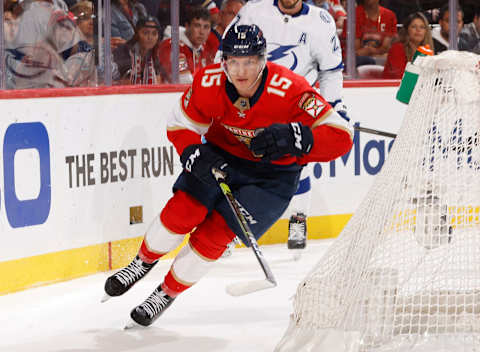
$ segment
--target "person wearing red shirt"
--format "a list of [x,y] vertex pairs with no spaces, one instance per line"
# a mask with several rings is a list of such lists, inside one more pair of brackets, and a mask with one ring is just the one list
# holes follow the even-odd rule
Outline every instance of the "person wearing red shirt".
[[245,4],[245,0],[224,0],[220,8],[219,19],[215,26],[213,27],[210,35],[206,45],[210,45],[218,50],[220,45],[221,38],[226,29],[231,22],[235,17],[240,10]]
[[411,62],[418,47],[427,45],[433,50],[433,42],[429,23],[426,17],[419,11],[408,16],[405,20],[402,28],[399,33],[399,40],[394,43],[389,50],[382,77],[386,79],[401,79],[405,70],[407,62]]
[[159,215],[155,216],[145,235],[137,256],[129,265],[107,279],[105,290],[108,296],[120,296],[146,275],[162,256],[176,248],[183,240],[185,234],[190,233],[189,242],[177,255],[163,281],[145,301],[132,310],[130,316],[137,325],[149,326],[168,308],[179,295],[200,280],[222,254],[235,236],[249,244],[213,174],[221,173],[230,187],[237,203],[248,222],[254,236],[259,239],[282,215],[298,187],[301,169],[307,162],[327,162],[347,153],[352,147],[353,130],[347,120],[341,117],[305,79],[286,68],[266,60],[266,41],[257,25],[232,25],[222,39],[222,63],[208,66],[198,72],[192,84],[181,97],[167,120],[167,135],[179,154],[183,169],[173,187],[174,193]]
[[[206,45],[212,26],[209,10],[202,7],[195,7],[188,12],[185,24],[185,31],[180,31],[179,53],[179,79],[180,83],[188,84],[192,82],[194,74],[204,67],[214,62],[215,55],[217,48]],[[171,37],[162,41],[158,48],[158,56],[162,67],[167,77],[167,82],[172,82],[171,75],[172,70],[171,57]]]
[[363,0],[363,4],[359,4],[356,9],[356,33],[355,48],[357,56],[357,66],[364,64],[383,64],[386,54],[390,48],[393,39],[397,33],[397,22],[396,15],[391,11],[379,5],[379,0]]

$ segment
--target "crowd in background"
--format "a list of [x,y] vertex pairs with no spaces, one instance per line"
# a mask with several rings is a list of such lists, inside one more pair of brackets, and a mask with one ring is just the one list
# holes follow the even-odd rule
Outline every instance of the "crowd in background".
[[[4,0],[4,36],[6,89],[95,86],[102,85],[105,78],[105,68],[102,53],[104,35],[99,30],[96,5],[97,1],[81,0]],[[357,0],[355,12],[355,57],[358,78],[382,78],[401,79],[407,62],[411,61],[418,47],[427,46],[436,54],[449,49],[449,13],[447,1],[423,0]],[[170,0],[111,0],[111,36],[110,40],[112,76],[112,84],[172,84],[172,45],[170,15]],[[223,33],[227,26],[247,0],[179,0],[179,55],[178,59],[179,83],[190,83],[198,70],[206,65],[213,63]],[[459,3],[457,16],[458,30],[458,49],[480,54],[480,5],[468,0]],[[334,17],[344,56],[346,52],[347,12],[346,0],[305,0],[309,5],[323,7]]]

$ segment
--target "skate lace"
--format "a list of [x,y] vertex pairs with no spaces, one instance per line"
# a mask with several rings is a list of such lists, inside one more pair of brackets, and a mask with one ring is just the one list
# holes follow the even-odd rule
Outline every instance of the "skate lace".
[[162,310],[166,307],[170,300],[167,298],[165,293],[156,290],[140,305],[145,311],[148,314],[150,318],[152,318]]
[[123,285],[127,286],[131,284],[138,279],[144,276],[148,272],[148,268],[144,267],[140,259],[134,259],[128,266],[117,273],[116,276]]
[[303,240],[305,236],[305,224],[302,222],[298,222],[294,223],[290,223],[289,239],[292,240]]

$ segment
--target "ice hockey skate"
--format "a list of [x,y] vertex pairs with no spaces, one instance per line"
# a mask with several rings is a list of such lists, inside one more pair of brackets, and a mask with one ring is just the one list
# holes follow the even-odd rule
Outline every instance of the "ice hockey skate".
[[159,285],[154,291],[145,301],[138,306],[133,309],[130,314],[132,321],[125,326],[125,329],[129,329],[139,325],[143,327],[146,327],[150,325],[171,305],[175,298],[171,297],[164,292]]
[[293,256],[294,260],[298,260],[301,256],[301,252],[306,246],[307,229],[306,226],[306,218],[305,214],[301,213],[296,213],[290,217],[289,223],[289,227],[287,247],[289,250],[293,250]]
[[105,283],[105,295],[100,302],[104,302],[113,297],[120,296],[130,289],[135,283],[141,279],[154,267],[157,262],[150,264],[146,263],[139,258],[138,254],[129,265],[108,278]]

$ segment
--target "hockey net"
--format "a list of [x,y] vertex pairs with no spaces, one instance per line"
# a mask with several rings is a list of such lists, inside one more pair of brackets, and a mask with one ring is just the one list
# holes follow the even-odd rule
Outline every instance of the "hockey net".
[[421,72],[401,128],[388,158],[367,196],[341,234],[297,289],[290,325],[275,351],[376,352],[425,351],[480,351],[480,72],[480,55],[449,51],[437,56],[424,58],[419,63]]

